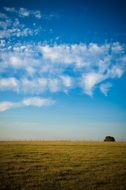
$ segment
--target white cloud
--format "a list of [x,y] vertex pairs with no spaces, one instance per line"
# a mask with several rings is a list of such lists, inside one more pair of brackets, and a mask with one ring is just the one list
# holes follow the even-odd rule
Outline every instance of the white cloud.
[[6,19],[6,21],[0,21],[0,29],[1,27],[4,31],[5,30],[9,27],[10,27],[12,23],[10,19]]
[[[119,78],[125,73],[126,67],[126,47],[123,45],[118,43],[110,44],[103,44],[101,45],[92,43],[88,44],[71,44],[73,45],[65,44],[58,45],[32,44],[17,44],[10,46],[5,45],[5,41],[1,41],[1,48],[0,71],[1,73],[6,74],[6,77],[1,77],[0,82],[0,90],[12,90],[27,94],[37,95],[41,94],[45,92],[52,93],[63,92],[65,93],[77,87],[81,88],[85,94],[92,96],[95,91],[96,86],[103,90],[100,91],[105,94],[105,87],[99,87],[106,80]],[[109,89],[106,86],[106,93]],[[116,50],[112,50],[113,45]]]
[[[0,39],[11,39],[11,40],[15,37],[20,38],[18,37],[29,36],[34,36],[38,34],[42,27],[37,25],[36,28],[33,24],[32,27],[27,26],[22,19],[19,18],[22,17],[34,17],[36,19],[40,19],[41,17],[41,12],[38,10],[28,10],[24,8],[16,9],[13,7],[4,7],[4,10],[6,10],[6,14],[1,12],[0,13]],[[16,14],[16,17],[10,16],[10,12],[12,14]]]
[[34,106],[38,107],[49,106],[53,105],[55,102],[54,100],[48,98],[34,97],[30,97],[32,98],[28,98],[23,100],[19,102],[12,102],[6,101],[0,102],[0,112],[4,112],[5,111],[13,108],[17,108],[29,106]]
[[83,45],[82,47],[79,45],[76,46],[64,44],[65,45],[57,45],[51,46],[47,45],[43,46],[40,46],[40,50],[43,55],[44,59],[48,60],[54,63],[59,63],[68,65],[69,64],[77,63],[78,62],[83,61],[82,57],[80,57],[80,54],[85,52],[82,51]]
[[24,8],[20,8],[19,11],[19,15],[25,17],[29,16],[30,15],[30,11]]
[[49,79],[48,83],[49,89],[51,92],[56,92],[60,91],[60,83],[58,79],[56,78],[52,79],[54,78],[50,79]]
[[29,10],[25,8],[20,8],[18,14],[20,15],[18,16],[24,17],[33,16],[38,19],[41,19],[42,15],[41,17],[41,12],[38,10],[33,11],[35,10]]
[[55,101],[51,99],[41,98],[35,97],[31,97],[33,98],[30,98],[23,100],[23,105],[30,106],[35,106],[39,107],[52,105],[56,102]]
[[9,61],[13,67],[17,68],[18,67],[21,65],[21,61],[18,56],[16,56],[12,55],[11,57],[10,55]]
[[41,19],[42,17],[41,12],[37,10],[38,11],[33,11],[32,13],[37,19]]
[[112,44],[112,52],[116,53],[117,52],[122,52],[123,50],[123,49],[120,43],[118,42],[116,42]]
[[81,68],[89,66],[92,64],[94,64],[94,66],[98,66],[98,62],[108,56],[109,56],[110,44],[100,45],[93,43],[88,44],[90,45],[82,44],[73,44],[71,45],[65,44],[50,46],[51,45],[40,46],[40,50],[44,58],[45,59],[54,63],[58,63],[68,65],[74,64],[78,69]]
[[13,90],[17,90],[18,88],[18,80],[17,79],[13,77],[8,77],[10,78],[0,78],[0,90],[9,90],[7,89]]
[[13,107],[13,103],[11,102],[6,101],[4,102],[0,102],[0,112],[3,112],[7,110],[12,108]]
[[73,82],[71,77],[70,76],[66,76],[62,75],[61,78],[64,86],[70,88],[71,87]]
[[[38,19],[44,18],[46,21],[59,16],[54,14],[46,15],[41,15],[40,10],[29,10],[22,7],[18,9],[11,7],[4,7],[4,13],[0,13],[0,83],[0,91],[7,91],[5,90],[14,91],[26,95],[39,96],[45,93],[51,94],[60,92],[67,93],[72,89],[79,88],[86,94],[92,97],[97,86],[106,97],[112,85],[107,81],[111,78],[111,82],[115,79],[122,77],[126,70],[126,46],[118,42],[101,44],[95,43],[91,43],[87,44],[83,43],[77,44],[47,44],[39,42],[37,43],[14,42],[23,37],[35,36],[42,30],[37,24]],[[37,97],[33,97],[31,98],[25,99],[19,102],[0,102],[0,111],[5,111],[11,108],[29,106],[35,106],[39,107],[54,104],[54,100]],[[25,18],[34,18],[34,24],[29,28],[24,22]]]
[[104,54],[107,50],[108,52],[109,46],[110,48],[109,44],[105,44],[100,46],[98,44],[94,43],[90,43],[88,49],[89,53],[93,54],[95,56]]
[[15,8],[13,7],[4,7],[4,11],[5,10],[8,12],[17,12]]
[[106,96],[108,95],[108,93],[109,89],[113,86],[112,85],[111,83],[104,83],[100,85],[100,89],[102,93]]
[[33,16],[38,19],[41,19],[42,15],[41,17],[41,12],[38,10],[29,10],[25,8],[21,7],[22,8],[17,9],[13,7],[4,7],[4,11],[5,10],[8,12],[15,13],[20,17],[26,17]]
[[120,78],[123,74],[125,70],[124,69],[122,66],[123,65],[111,65],[113,66],[109,69],[108,70],[108,74],[110,78]]
[[92,96],[94,88],[97,84],[104,80],[105,76],[99,73],[91,72],[89,73],[87,73],[83,75],[81,81],[81,85],[84,90],[84,92],[88,95]]
[[[12,26],[11,28],[6,28],[4,27],[9,27],[10,24],[11,26],[11,23],[7,24],[9,23],[3,22],[2,25],[3,25],[3,29],[1,30],[0,31],[0,39],[4,39],[8,38],[17,37],[29,36],[36,35],[39,31],[38,29],[34,30],[33,30],[29,28],[22,28],[22,25],[18,26],[20,27],[15,28],[15,26]],[[14,25],[14,22],[13,24]]]
[[40,86],[39,88],[37,80],[30,80],[26,78],[24,78],[20,80],[20,85],[21,91],[26,92],[24,93],[30,92],[28,93],[32,94],[36,92],[36,94],[39,90],[40,92]]
[[[19,9],[12,7],[4,7],[4,13],[0,13],[0,75],[1,73],[0,82],[0,91],[4,91],[8,90],[26,94],[32,94],[32,96],[39,95],[43,93],[48,93],[50,94],[60,92],[67,93],[71,90],[77,88],[81,88],[84,93],[90,96],[92,96],[95,91],[95,88],[98,87],[102,93],[106,96],[111,86],[111,83],[103,83],[110,79],[113,80],[122,77],[126,70],[126,46],[118,42],[100,44],[96,43],[92,43],[86,44],[87,43],[73,44],[54,44],[36,43],[14,42],[13,40],[17,39],[20,37],[27,37],[36,35],[41,29],[33,24],[33,27],[29,28],[22,22],[23,18],[30,17],[34,17],[34,19],[41,19],[42,16],[40,10],[29,10],[23,7]],[[1,109],[4,109],[5,104],[5,109],[15,106],[19,106],[26,104],[32,105],[37,104],[41,105],[44,102],[34,98],[33,99],[29,99],[19,103],[20,104],[14,103],[10,104],[6,102]],[[13,14],[18,18],[11,16],[9,16]],[[54,17],[52,15],[50,18]]]

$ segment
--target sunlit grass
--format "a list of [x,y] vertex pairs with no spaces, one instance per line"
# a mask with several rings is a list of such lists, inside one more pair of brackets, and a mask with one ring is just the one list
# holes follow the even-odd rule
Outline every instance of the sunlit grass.
[[95,189],[112,190],[121,190],[126,189],[126,143],[122,142],[106,143],[108,142],[89,142],[75,141],[77,142],[69,141],[26,141],[22,142],[0,142],[0,189],[4,189],[39,190],[60,189],[69,190],[91,190]]

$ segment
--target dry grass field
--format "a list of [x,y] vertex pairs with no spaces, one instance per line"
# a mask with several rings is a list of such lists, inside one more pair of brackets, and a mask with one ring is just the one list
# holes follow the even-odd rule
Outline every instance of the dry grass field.
[[69,190],[126,190],[126,143],[122,142],[99,142],[67,141],[21,141],[19,142],[0,142],[0,189],[3,190]]

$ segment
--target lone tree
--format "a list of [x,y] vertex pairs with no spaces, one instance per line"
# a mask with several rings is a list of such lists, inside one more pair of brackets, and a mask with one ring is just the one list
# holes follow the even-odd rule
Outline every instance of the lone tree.
[[115,142],[115,138],[111,136],[106,136],[104,140],[104,141],[111,142]]

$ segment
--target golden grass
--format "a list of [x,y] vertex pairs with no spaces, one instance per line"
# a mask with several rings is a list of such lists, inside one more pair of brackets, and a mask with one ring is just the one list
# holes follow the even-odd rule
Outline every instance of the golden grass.
[[7,190],[70,190],[126,190],[126,142],[95,142],[73,141],[22,141],[4,142],[0,141],[0,189]]

